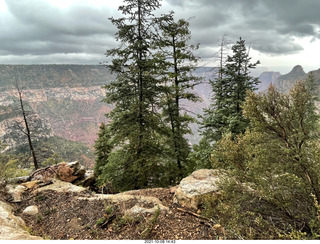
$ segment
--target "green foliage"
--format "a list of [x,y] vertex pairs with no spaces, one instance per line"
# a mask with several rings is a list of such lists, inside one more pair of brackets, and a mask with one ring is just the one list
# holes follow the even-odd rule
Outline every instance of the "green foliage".
[[160,208],[158,207],[155,211],[150,220],[146,223],[147,227],[141,232],[141,236],[143,239],[147,239],[150,235],[154,227],[158,220],[160,213]]
[[[22,165],[24,155],[20,155],[20,157],[6,153],[0,153],[0,182],[2,181],[6,182],[9,179],[21,176],[25,176],[29,174],[28,173],[23,167],[23,163]],[[4,148],[4,147],[0,142],[0,150],[1,152]]]
[[[231,228],[241,236],[244,236],[243,230],[249,233],[255,233],[253,237],[245,235],[245,238],[263,238],[262,231],[270,230],[268,239],[273,238],[318,238],[319,228],[318,213],[320,168],[319,160],[320,150],[320,142],[318,138],[318,116],[315,112],[313,94],[305,83],[299,82],[292,89],[289,94],[282,94],[278,92],[271,86],[265,94],[248,93],[243,109],[245,117],[251,121],[252,128],[234,138],[231,134],[225,134],[217,144],[211,158],[213,167],[226,169],[232,178],[233,183],[228,182],[223,184],[223,196],[216,209],[220,209],[224,206],[231,206],[236,208],[235,212],[227,211],[228,216],[222,217],[222,221],[228,220],[228,225],[235,225]],[[242,223],[246,221],[254,221],[248,212],[263,225],[261,230],[259,226]],[[235,226],[240,222],[243,228],[237,230]],[[220,215],[225,210],[221,209]],[[239,193],[237,189],[242,189]]]
[[171,172],[171,177],[177,175],[172,178],[181,179],[185,175],[186,167],[188,167],[188,156],[191,150],[185,135],[191,133],[189,126],[190,123],[195,122],[195,119],[183,111],[182,100],[192,102],[200,101],[200,97],[191,91],[200,82],[200,78],[194,76],[191,72],[195,70],[198,59],[192,52],[198,49],[198,45],[189,45],[188,42],[191,38],[191,34],[189,30],[189,24],[186,20],[181,19],[176,22],[174,21],[173,12],[156,20],[159,27],[160,34],[154,45],[160,49],[156,54],[159,70],[163,71],[162,78],[164,84],[163,91],[164,96],[161,101],[162,113],[165,122],[169,125],[168,130],[168,139],[166,143],[168,146],[165,153],[170,155],[175,161],[176,165],[176,170]]
[[99,226],[104,224],[107,219],[108,218],[102,217],[97,220],[96,221],[96,225],[98,225]]
[[58,153],[57,154],[56,152],[52,154],[52,156],[46,159],[42,162],[41,161],[41,166],[44,167],[45,167],[57,164],[63,161],[63,160]]
[[35,201],[42,201],[46,200],[47,197],[44,195],[38,195],[35,197]]
[[214,95],[212,99],[212,103],[209,108],[204,110],[204,114],[202,124],[204,130],[202,133],[205,139],[212,143],[218,141],[224,133],[230,133],[234,136],[245,131],[245,129],[250,125],[248,119],[244,118],[242,114],[242,105],[245,100],[247,90],[254,90],[259,81],[257,78],[250,77],[250,69],[254,69],[259,63],[259,61],[255,63],[250,63],[251,58],[249,56],[247,49],[245,45],[245,41],[240,38],[236,44],[232,46],[233,55],[227,57],[225,66],[220,68],[220,75],[217,79],[210,81]]
[[[87,162],[83,159],[85,157],[93,161],[94,161],[94,154],[92,149],[85,145],[81,143],[73,141],[68,140],[60,137],[55,136],[48,138],[43,138],[35,142],[34,146],[36,154],[41,166],[43,167],[55,164],[64,161],[78,161],[82,164],[85,164]],[[12,151],[13,154],[28,153],[28,148],[21,146]]]
[[278,230],[275,226],[264,219],[264,216],[270,214],[274,214],[274,207],[258,199],[258,198],[251,194],[245,186],[240,184],[234,180],[227,179],[221,183],[223,190],[219,196],[215,198],[209,197],[203,199],[201,213],[206,216],[212,219],[223,227],[225,231],[224,238],[229,239],[278,239]]
[[[171,14],[156,19],[152,14],[160,5],[158,0],[147,1],[127,0],[125,5],[119,8],[126,17],[117,19],[111,18],[112,23],[118,28],[117,40],[122,44],[118,47],[107,51],[107,55],[113,58],[109,67],[117,76],[115,80],[106,86],[106,97],[104,101],[116,106],[107,116],[111,123],[100,127],[99,137],[95,144],[96,152],[96,160],[95,171],[98,177],[98,184],[105,184],[108,188],[116,191],[174,184],[184,176],[186,171],[187,159],[190,149],[184,135],[190,132],[188,125],[193,119],[181,110],[180,99],[195,101],[199,98],[189,90],[197,83],[197,79],[190,74],[197,59],[192,54],[193,48],[186,43],[190,38],[190,33],[188,29],[188,22],[181,20],[175,23]],[[173,56],[173,62],[166,55]],[[188,61],[191,65],[185,65]]]
[[196,170],[201,169],[208,169],[212,167],[211,164],[210,159],[212,151],[212,147],[208,141],[206,139],[202,138],[197,146],[196,143],[193,147],[193,151],[190,153],[188,158],[189,162],[187,170],[189,174]]
[[[160,80],[156,79],[157,71],[155,61],[152,55],[152,48],[150,45],[154,36],[154,30],[152,26],[153,18],[152,12],[160,6],[158,0],[146,1],[128,0],[124,1],[127,5],[120,6],[119,9],[127,17],[118,19],[110,18],[111,22],[118,28],[117,39],[121,44],[119,48],[115,48],[107,51],[106,55],[113,58],[112,63],[108,68],[117,75],[116,79],[106,86],[106,95],[105,102],[111,104],[115,104],[115,108],[107,115],[110,120],[107,131],[112,132],[108,143],[113,149],[105,164],[105,182],[111,181],[116,188],[142,188],[148,186],[153,183],[149,181],[157,177],[153,175],[158,172],[157,165],[161,163],[162,147],[158,142],[164,132],[164,126],[156,109],[160,94],[161,86],[159,86]],[[109,151],[109,147],[104,150]],[[112,169],[112,172],[106,172]],[[96,169],[99,171],[100,166]],[[98,144],[102,145],[100,141]],[[101,162],[100,165],[105,163]]]

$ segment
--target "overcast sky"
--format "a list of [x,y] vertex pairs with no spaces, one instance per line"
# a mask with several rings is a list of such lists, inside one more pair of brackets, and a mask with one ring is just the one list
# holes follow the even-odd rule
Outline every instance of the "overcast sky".
[[[218,49],[219,41],[224,34],[233,44],[241,36],[251,48],[252,61],[261,60],[261,69],[279,71],[283,74],[289,72],[294,65],[299,64],[303,66],[306,72],[320,68],[320,0],[163,0],[161,9],[156,14],[167,13],[172,9],[178,18],[190,19],[190,28],[193,36],[192,43],[200,43],[200,48],[196,54],[203,58],[203,65],[214,66],[214,55]],[[43,64],[54,63],[95,64],[108,60],[104,55],[106,49],[112,48],[117,46],[114,36],[116,30],[107,18],[120,16],[117,7],[122,4],[122,0],[0,0],[0,64]]]

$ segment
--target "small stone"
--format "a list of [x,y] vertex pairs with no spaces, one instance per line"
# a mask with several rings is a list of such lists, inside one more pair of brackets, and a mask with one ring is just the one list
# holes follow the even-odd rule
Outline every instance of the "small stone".
[[38,207],[33,205],[34,206],[28,206],[23,212],[23,214],[31,215],[35,215],[39,213]]

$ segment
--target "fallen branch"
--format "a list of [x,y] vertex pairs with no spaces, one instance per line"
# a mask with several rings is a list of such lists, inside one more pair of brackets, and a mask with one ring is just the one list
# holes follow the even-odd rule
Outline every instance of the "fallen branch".
[[204,219],[209,221],[213,221],[212,220],[206,217],[190,211],[180,208],[178,208],[176,209],[182,212],[187,213],[194,216],[198,218]]

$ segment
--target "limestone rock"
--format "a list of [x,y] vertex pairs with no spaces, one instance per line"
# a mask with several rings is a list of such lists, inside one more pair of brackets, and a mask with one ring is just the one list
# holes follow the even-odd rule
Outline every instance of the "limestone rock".
[[180,184],[178,186],[175,190],[174,202],[179,204],[184,207],[198,209],[198,206],[202,198],[207,195],[218,196],[219,194],[219,188],[218,184],[221,179],[225,177],[225,175],[222,171],[210,169],[201,169],[194,172],[189,176],[181,180]]
[[107,200],[112,202],[116,204],[120,204],[122,203],[135,201],[135,205],[132,208],[128,209],[124,209],[124,214],[131,215],[143,214],[148,213],[152,214],[159,208],[161,212],[170,211],[168,207],[163,205],[161,201],[158,198],[154,197],[144,196],[138,195],[134,195],[128,194],[131,192],[123,192],[125,193],[113,194],[96,194],[92,197],[78,197],[79,200],[87,200],[92,201],[103,200]]
[[143,207],[138,204],[127,210],[125,212],[126,215],[136,215],[150,213],[148,214],[153,214],[159,209],[161,211],[169,211],[169,209],[161,204],[157,205],[153,206],[155,207],[149,208]]
[[13,208],[8,204],[1,201],[0,202],[0,240],[42,240],[42,238],[40,237],[30,235],[26,230],[26,226],[24,221],[19,217],[13,215]]
[[9,194],[11,194],[12,198],[13,198],[12,202],[21,202],[22,198],[22,194],[27,190],[27,187],[20,185],[15,186],[11,185],[7,185],[6,187]]
[[86,190],[87,189],[79,186],[77,186],[71,183],[58,180],[57,181],[56,179],[52,181],[52,184],[48,185],[45,186],[37,189],[38,192],[49,190],[51,190],[59,192],[81,192]]
[[23,214],[31,215],[35,215],[39,213],[38,207],[33,205],[34,206],[28,206],[25,210],[24,208]]

